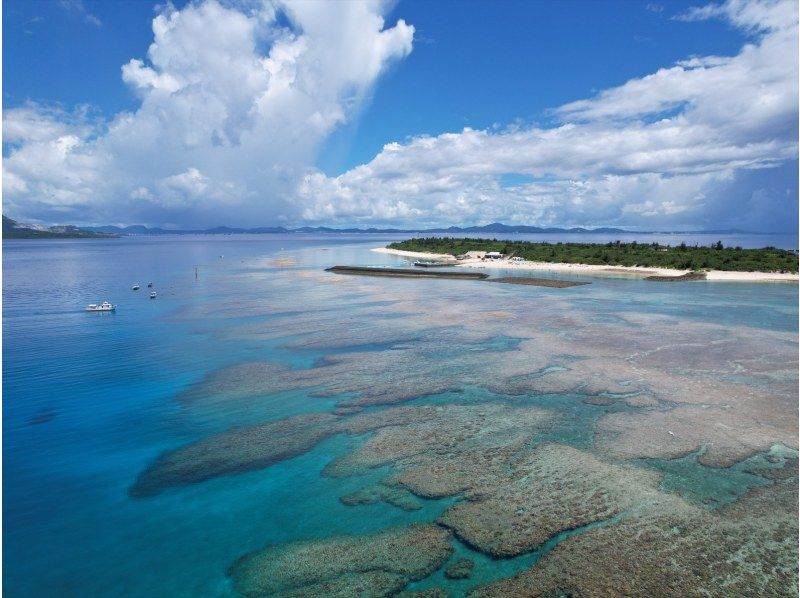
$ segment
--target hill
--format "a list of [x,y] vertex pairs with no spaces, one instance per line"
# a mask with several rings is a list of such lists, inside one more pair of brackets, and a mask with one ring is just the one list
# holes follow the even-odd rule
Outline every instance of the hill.
[[119,236],[116,234],[105,232],[99,232],[86,230],[70,225],[60,225],[47,227],[20,223],[3,215],[2,220],[2,237],[5,239],[33,239],[66,238],[112,238]]

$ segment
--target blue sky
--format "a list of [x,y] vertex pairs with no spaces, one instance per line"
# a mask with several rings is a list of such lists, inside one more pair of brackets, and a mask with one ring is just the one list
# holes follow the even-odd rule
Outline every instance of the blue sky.
[[[730,2],[722,5],[682,2],[451,2],[347,3],[177,2],[167,7],[147,2],[9,1],[3,2],[4,214],[35,221],[143,223],[171,226],[238,224],[477,224],[497,220],[524,224],[600,226],[657,229],[730,227],[785,231],[797,228],[797,9],[793,2]],[[785,63],[762,81],[757,75],[779,55]],[[730,89],[741,95],[741,104],[732,103]],[[760,104],[775,104],[758,113],[751,106]],[[160,38],[154,29],[154,17],[162,23]]]

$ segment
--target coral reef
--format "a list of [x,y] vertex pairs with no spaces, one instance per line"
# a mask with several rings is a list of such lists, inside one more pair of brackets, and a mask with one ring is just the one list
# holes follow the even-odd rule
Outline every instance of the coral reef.
[[674,502],[657,510],[637,512],[614,525],[595,528],[561,543],[533,567],[515,576],[477,588],[471,595],[483,597],[498,596],[541,597],[559,595],[600,596],[797,596],[797,489],[795,485],[754,488],[737,502],[717,513]]
[[[485,469],[496,449],[510,451],[531,440],[552,422],[554,416],[545,410],[534,408],[512,408],[499,404],[451,405],[433,407],[411,408],[395,411],[391,421],[397,421],[396,415],[416,415],[419,419],[406,425],[391,425],[383,427],[355,451],[333,460],[324,471],[331,476],[353,475],[387,463],[402,461],[405,466],[440,468],[440,472],[430,471],[419,477],[419,483],[428,488],[413,487],[408,478],[393,478],[391,482],[403,484],[420,496],[438,496],[456,493],[469,486],[486,474]],[[379,421],[382,411],[363,415],[363,422],[373,418]]]
[[533,550],[560,532],[581,527],[593,522],[608,519],[623,512],[659,501],[664,497],[656,490],[660,477],[657,473],[636,468],[607,464],[584,452],[565,445],[546,445],[538,448],[527,457],[510,465],[512,470],[507,477],[498,479],[486,497],[454,505],[439,518],[440,523],[454,530],[458,537],[470,545],[494,557],[511,557]]
[[256,426],[234,429],[224,433],[211,436],[164,454],[158,458],[140,474],[129,491],[132,497],[152,496],[170,487],[195,483],[221,475],[259,469],[306,452],[318,443],[338,431],[338,418],[334,415],[317,413],[301,415]]
[[[486,404],[478,406],[448,405],[444,406],[406,406],[369,412],[346,418],[327,413],[306,414],[269,422],[259,425],[237,428],[199,440],[161,455],[140,474],[130,490],[131,497],[153,496],[171,487],[192,484],[219,476],[260,469],[306,452],[325,439],[339,433],[358,434],[381,429],[358,450],[332,461],[324,471],[331,476],[349,475],[406,457],[423,454],[427,451],[441,452],[447,446],[471,446],[474,453],[481,453],[490,438],[501,446],[523,442],[545,427],[552,419],[552,415],[543,410],[534,408],[517,409],[499,405]],[[390,498],[408,506],[412,504],[397,491]]]
[[[526,570],[475,589],[481,596],[796,595],[797,458],[797,333],[785,327],[709,316],[717,304],[709,285],[690,286],[704,297],[676,308],[672,285],[630,283],[636,299],[620,298],[617,289],[600,283],[571,291],[538,293],[536,301],[520,301],[523,289],[499,285],[382,279],[361,280],[309,271],[270,272],[268,279],[250,271],[254,285],[270,283],[293,297],[266,307],[254,302],[243,307],[252,319],[215,332],[222,339],[264,341],[302,358],[291,366],[257,360],[275,358],[270,354],[252,354],[252,362],[211,372],[179,398],[189,418],[194,409],[300,389],[308,399],[335,399],[333,413],[287,419],[218,434],[163,455],[144,472],[130,492],[137,497],[212,477],[263,467],[303,452],[333,434],[364,435],[347,452],[334,454],[322,473],[332,478],[370,474],[368,485],[339,497],[348,506],[388,503],[409,511],[423,504],[418,498],[455,497],[434,525],[393,529],[366,536],[342,536],[282,544],[246,556],[230,569],[236,588],[247,595],[364,595],[443,596],[447,587],[412,591],[407,585],[444,566],[452,553],[445,535],[453,533],[471,547],[495,558],[539,559]],[[736,486],[723,501],[690,500],[704,467],[713,467],[719,487],[706,483],[709,493]],[[659,461],[686,457],[699,475],[682,481]],[[444,578],[460,578],[469,568],[459,560],[444,571]],[[757,457],[778,443],[790,452]],[[411,515],[391,509],[395,517],[420,517],[426,509]],[[778,307],[771,319],[787,317]],[[657,460],[646,468],[640,458]]]
[[466,579],[470,576],[474,567],[474,563],[472,560],[464,558],[458,560],[446,568],[444,575],[449,579]]
[[770,409],[768,398],[759,403],[744,403],[735,408],[720,406],[681,406],[670,410],[641,413],[618,413],[605,415],[598,423],[597,442],[600,449],[621,458],[649,457],[672,458],[705,449],[700,458],[701,464],[718,467],[726,467],[757,453],[768,450],[773,443],[780,442],[789,445],[797,442],[797,421],[788,421],[781,415],[782,411]]
[[340,497],[340,501],[344,504],[349,506],[370,505],[380,502],[385,502],[401,509],[408,511],[418,510],[422,505],[420,501],[411,493],[403,488],[391,487],[384,484],[376,484],[358,490],[354,492]]
[[393,528],[365,536],[338,536],[324,539],[296,541],[269,547],[244,556],[231,566],[229,573],[237,590],[246,596],[260,596],[265,594],[306,595],[370,595],[381,596],[393,594],[410,582],[425,578],[444,564],[452,553],[449,531],[434,525],[414,525],[406,527]]

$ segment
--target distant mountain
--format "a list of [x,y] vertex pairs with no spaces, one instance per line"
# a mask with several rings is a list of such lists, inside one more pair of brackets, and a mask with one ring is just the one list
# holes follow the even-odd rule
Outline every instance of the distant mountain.
[[206,229],[174,229],[150,228],[139,225],[123,227],[109,226],[82,227],[82,230],[123,235],[202,234],[258,234],[301,233],[398,234],[442,233],[607,233],[626,233],[631,231],[614,228],[600,228],[596,229],[576,228],[544,228],[532,226],[520,225],[511,226],[500,223],[493,223],[482,226],[416,229],[384,228],[346,228],[340,229],[321,226],[312,227],[306,226],[296,228],[274,227],[238,228],[223,226]]
[[547,227],[493,223],[481,226],[404,229],[396,228],[344,228],[340,229],[321,226],[306,226],[295,228],[271,227],[242,228],[223,226],[205,229],[175,229],[151,228],[141,225],[134,225],[123,227],[110,225],[85,227],[63,226],[48,227],[22,224],[3,217],[3,235],[8,239],[6,220],[14,224],[7,228],[15,238],[77,237],[147,235],[224,235],[247,234],[287,234],[296,233],[319,234],[449,234],[456,235],[465,233],[498,234],[656,234],[743,234],[747,231],[733,230],[693,231],[628,231],[623,229],[604,227],[592,229],[580,227],[569,228]]
[[119,235],[104,232],[90,231],[69,225],[45,226],[20,223],[3,215],[2,220],[2,237],[5,239],[26,239],[49,238],[111,238]]
[[493,223],[484,226],[460,227],[450,227],[446,229],[434,229],[420,232],[478,232],[483,233],[487,232],[500,233],[607,233],[625,233],[630,232],[622,229],[612,228],[587,229],[582,227],[568,229],[551,227],[547,228],[523,225],[507,225],[500,223]]
[[146,235],[151,234],[167,234],[170,232],[159,228],[151,228],[141,225],[134,225],[125,227],[121,227],[110,225],[102,226],[82,227],[82,230],[93,232],[109,233],[117,235],[131,235],[142,234]]

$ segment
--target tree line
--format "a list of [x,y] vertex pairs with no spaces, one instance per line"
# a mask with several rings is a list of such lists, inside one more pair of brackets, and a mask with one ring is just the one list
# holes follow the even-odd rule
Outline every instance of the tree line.
[[428,237],[411,239],[389,244],[389,248],[428,253],[445,253],[458,256],[471,251],[497,251],[509,257],[516,256],[529,261],[599,265],[654,267],[688,270],[711,270],[798,273],[798,255],[796,251],[767,247],[756,249],[744,249],[740,247],[725,247],[720,240],[710,246],[688,245],[684,243],[674,246],[659,244],[615,241],[607,243],[556,243],[446,237]]

